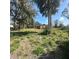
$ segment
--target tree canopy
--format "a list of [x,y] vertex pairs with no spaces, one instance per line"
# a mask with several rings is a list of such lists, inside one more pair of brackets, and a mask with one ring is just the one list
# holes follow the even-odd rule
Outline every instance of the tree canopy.
[[[33,17],[35,16],[35,12],[32,8],[32,2],[29,0],[11,0],[10,3],[11,7],[10,8],[10,17],[11,15],[13,22],[14,20],[14,28],[16,23],[19,24],[19,25],[22,24],[20,25],[25,24],[27,25],[27,23],[31,23],[29,22],[33,23]],[[17,22],[18,22],[19,23],[17,23]]]
[[48,10],[51,9],[51,13],[54,14],[57,12],[59,4],[60,4],[59,1],[61,0],[34,0],[40,10],[40,11],[42,14],[43,15],[48,16]]
[[62,16],[65,16],[68,20],[69,18],[69,9],[68,8],[70,7],[67,6],[62,13]]

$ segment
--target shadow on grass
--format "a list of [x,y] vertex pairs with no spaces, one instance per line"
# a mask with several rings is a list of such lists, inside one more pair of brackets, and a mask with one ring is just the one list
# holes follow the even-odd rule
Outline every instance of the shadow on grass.
[[38,35],[46,35],[50,34],[50,31],[48,29],[44,29],[41,33],[38,33]]
[[39,58],[40,59],[69,59],[69,42],[68,41],[66,42],[61,42],[56,44],[59,44],[56,50],[55,51],[51,51],[46,54],[41,55]]
[[22,36],[32,33],[38,33],[36,32],[10,32],[11,36]]

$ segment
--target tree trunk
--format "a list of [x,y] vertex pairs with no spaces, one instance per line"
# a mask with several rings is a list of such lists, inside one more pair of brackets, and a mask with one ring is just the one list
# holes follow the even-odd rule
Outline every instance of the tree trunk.
[[14,26],[13,24],[14,28],[14,31],[16,29],[15,26],[16,28],[15,22],[16,22],[14,18]]
[[52,25],[51,14],[51,4],[50,6],[51,0],[48,0],[49,9],[48,10],[48,29],[51,29]]
[[21,23],[19,21],[19,31],[21,27]]
[[48,13],[48,29],[51,29],[52,27],[52,23],[51,14],[51,10],[49,10]]
[[23,23],[23,27],[25,30],[25,23]]
[[33,28],[35,28],[35,22],[33,18]]

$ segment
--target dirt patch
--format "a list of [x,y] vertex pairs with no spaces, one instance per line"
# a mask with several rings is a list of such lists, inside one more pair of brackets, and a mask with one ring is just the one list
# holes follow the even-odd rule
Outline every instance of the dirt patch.
[[32,55],[32,50],[30,42],[27,40],[22,40],[20,43],[20,45],[18,49],[15,49],[17,50],[12,53],[11,52],[11,56],[10,59],[37,59],[37,55],[36,57],[33,53]]

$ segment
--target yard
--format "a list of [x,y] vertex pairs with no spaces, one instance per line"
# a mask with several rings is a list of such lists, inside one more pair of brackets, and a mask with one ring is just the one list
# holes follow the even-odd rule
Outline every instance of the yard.
[[[65,56],[62,54],[64,53],[68,55],[68,45],[65,43],[68,43],[68,39],[69,35],[67,34],[69,34],[67,30],[63,30],[59,28],[55,28],[51,30],[51,34],[50,35],[46,35],[45,32],[48,32],[42,29],[22,29],[18,31],[11,31],[11,33],[10,31],[11,35],[10,39],[11,37],[10,41],[11,40],[10,44],[11,48],[10,49],[11,55],[11,59],[13,58],[16,59],[40,59],[38,58],[42,59],[45,59],[50,57],[50,58],[55,58],[54,56],[59,56],[57,57],[56,58],[56,59],[58,58],[61,59],[61,56],[58,55],[62,55]],[[51,52],[52,54],[52,57],[50,55]],[[49,55],[48,57],[46,56]],[[65,48],[66,46],[67,48]],[[67,53],[66,51],[67,49]],[[63,51],[63,53],[61,52]],[[62,51],[59,51],[60,50]],[[58,51],[60,52],[57,52]]]

